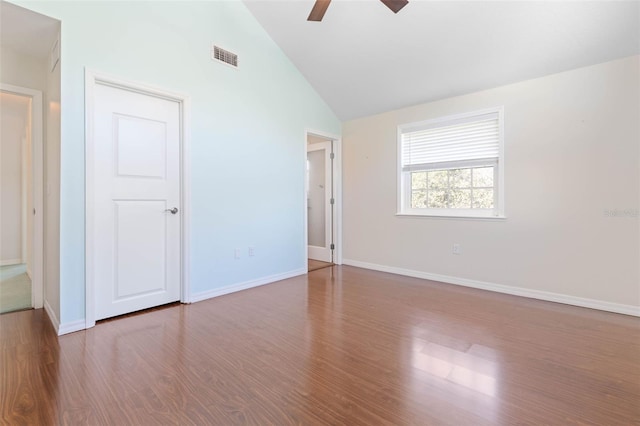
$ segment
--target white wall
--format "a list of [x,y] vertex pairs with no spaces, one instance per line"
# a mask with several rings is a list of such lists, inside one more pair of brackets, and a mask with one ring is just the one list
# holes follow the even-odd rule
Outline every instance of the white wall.
[[[345,263],[367,264],[373,268],[389,267],[459,279],[465,279],[604,302],[637,310],[640,305],[639,247],[640,129],[640,80],[639,57],[636,56],[467,95],[415,106],[343,123],[344,159],[344,251]],[[505,108],[505,138],[506,220],[476,220],[396,217],[396,125],[501,105]],[[452,243],[461,243],[463,255],[452,255]]]

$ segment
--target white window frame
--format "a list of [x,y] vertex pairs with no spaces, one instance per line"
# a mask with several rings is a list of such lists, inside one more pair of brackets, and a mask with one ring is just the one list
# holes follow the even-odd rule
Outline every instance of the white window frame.
[[[492,219],[505,219],[504,174],[504,106],[496,107],[422,121],[403,124],[397,127],[397,216],[403,216],[446,217]],[[473,159],[457,161],[434,163],[432,167],[420,167],[419,169],[403,171],[402,166],[402,134],[406,131],[420,127],[427,127],[447,122],[451,122],[485,114],[498,113],[499,141],[499,153],[497,159]],[[430,209],[422,209],[411,208],[411,173],[417,171],[438,170],[481,167],[484,166],[494,166],[494,209],[456,209],[452,208]]]

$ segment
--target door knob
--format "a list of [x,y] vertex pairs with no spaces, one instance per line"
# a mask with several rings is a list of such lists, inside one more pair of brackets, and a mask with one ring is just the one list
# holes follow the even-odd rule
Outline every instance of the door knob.
[[171,209],[166,209],[165,212],[169,212],[175,215],[176,214],[178,213],[178,209],[179,208],[175,207]]

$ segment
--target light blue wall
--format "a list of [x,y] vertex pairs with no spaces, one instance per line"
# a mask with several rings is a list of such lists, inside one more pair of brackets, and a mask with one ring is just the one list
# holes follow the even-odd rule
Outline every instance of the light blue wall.
[[[48,1],[18,3],[23,6],[62,21],[61,55],[62,73],[61,219],[61,323],[84,319],[84,67],[90,69],[188,94],[192,100],[192,215],[190,275],[193,294],[305,267],[304,226],[305,128],[340,134],[341,126],[338,119],[240,2],[114,2]],[[210,60],[211,41],[239,54],[240,69],[236,70]],[[257,248],[256,257],[248,257],[246,251],[250,244]],[[244,249],[242,259],[234,260],[235,247]]]

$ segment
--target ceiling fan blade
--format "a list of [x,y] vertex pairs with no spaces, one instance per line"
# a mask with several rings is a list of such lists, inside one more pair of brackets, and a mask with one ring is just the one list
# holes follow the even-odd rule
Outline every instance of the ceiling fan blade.
[[402,8],[408,4],[408,0],[381,0],[387,7],[395,13],[398,13]]
[[321,21],[331,1],[332,0],[316,0],[316,1],[307,20],[310,21]]

